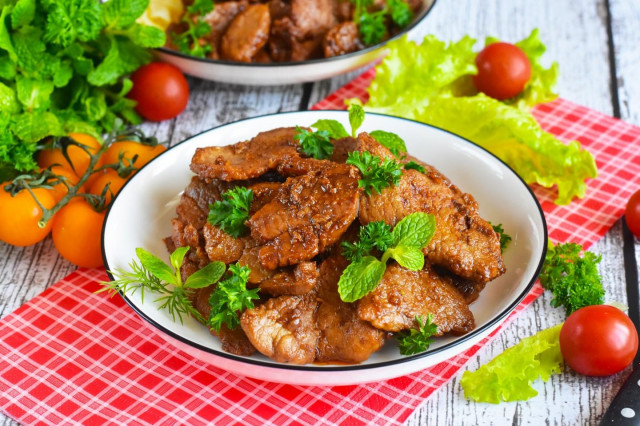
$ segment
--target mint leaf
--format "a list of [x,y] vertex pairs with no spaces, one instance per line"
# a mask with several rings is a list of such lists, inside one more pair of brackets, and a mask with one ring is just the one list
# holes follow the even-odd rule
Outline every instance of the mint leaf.
[[404,140],[397,135],[397,134],[380,130],[375,130],[369,134],[378,142],[389,149],[394,156],[399,157],[401,153],[407,152],[407,149]]
[[47,136],[63,136],[65,133],[57,117],[53,113],[46,111],[34,111],[20,114],[13,117],[12,129],[14,134],[23,141],[28,142],[37,142]]
[[49,107],[51,95],[53,93],[54,87],[53,81],[45,79],[34,79],[21,76],[17,76],[16,81],[16,95],[27,111],[31,111],[37,109],[43,109]]
[[107,36],[105,41],[108,45],[108,53],[102,62],[87,74],[87,79],[90,84],[97,86],[111,85],[116,83],[121,76],[134,71],[139,67],[150,60],[151,54],[146,50],[127,39],[120,39],[114,36]]
[[203,288],[217,282],[223,275],[226,269],[226,265],[222,262],[217,261],[208,264],[203,268],[195,272],[187,278],[184,284],[184,288],[193,288],[191,289]]
[[10,80],[14,79],[16,74],[16,64],[4,53],[0,52],[0,79]]
[[[175,274],[171,267],[162,261],[161,259],[142,248],[136,248],[136,254],[140,261],[142,266],[148,270],[152,274],[159,279],[172,284],[178,285]],[[179,248],[175,251],[181,250]],[[188,247],[186,247],[187,251]]]
[[409,215],[402,219],[395,227],[392,232],[393,236],[393,246],[411,246],[419,248],[425,247],[429,242],[433,236],[436,227],[434,215],[421,212],[417,212]]
[[71,79],[73,75],[73,69],[70,61],[66,60],[60,62],[60,66],[59,66],[54,74],[53,78],[53,82],[55,87],[59,88],[63,87],[67,85]]
[[[400,245],[395,247],[388,249],[385,255],[393,258],[403,267],[414,272],[420,270],[424,267],[424,255],[419,247]],[[383,261],[387,259],[383,259]]]
[[139,24],[134,24],[127,32],[130,38],[136,42],[140,46],[147,48],[155,48],[162,47],[166,41],[166,37],[164,32],[158,28]]
[[349,137],[349,135],[346,131],[343,125],[339,122],[335,120],[326,119],[322,119],[317,121],[309,127],[315,128],[319,131],[325,131],[329,133],[331,139],[338,139],[342,138]]
[[25,25],[29,24],[34,19],[35,13],[36,4],[35,0],[18,0],[13,9],[11,16],[11,25],[14,30]]
[[338,283],[338,291],[342,300],[346,302],[353,302],[363,297],[367,294],[375,289],[382,278],[386,269],[386,264],[371,256],[367,256],[358,261],[351,263],[343,272]]
[[186,246],[184,247],[180,247],[175,249],[173,253],[170,254],[170,262],[174,269],[177,271],[180,269],[184,261],[184,257],[185,257],[190,248],[190,247]]
[[349,120],[351,127],[352,133],[352,137],[356,138],[357,130],[360,128],[364,121],[365,116],[365,112],[362,106],[357,104],[351,104],[348,111],[349,115]]
[[4,6],[0,15],[0,49],[4,50],[9,53],[9,57],[15,64],[18,60],[17,55],[13,46],[12,40],[8,28],[7,23],[7,19],[10,15],[12,8],[11,6]]
[[135,24],[136,19],[142,15],[149,4],[149,0],[110,0],[102,5],[103,18],[108,28],[119,29],[125,28]]
[[20,112],[20,106],[17,99],[15,91],[11,88],[7,86],[0,82],[0,111],[6,112],[10,114]]

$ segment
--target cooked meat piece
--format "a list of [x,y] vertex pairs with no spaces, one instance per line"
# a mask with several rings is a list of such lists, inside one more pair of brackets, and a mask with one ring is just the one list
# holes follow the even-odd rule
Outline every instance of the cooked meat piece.
[[235,238],[224,231],[219,227],[206,223],[202,230],[205,243],[205,250],[210,261],[220,261],[226,264],[232,263],[236,261],[242,256],[247,238]]
[[359,144],[359,140],[351,137],[349,137],[338,139],[333,141],[334,145],[334,150],[329,160],[340,163],[345,163],[348,157],[348,153],[358,150]]
[[461,294],[451,283],[441,279],[428,263],[422,271],[409,271],[392,262],[387,267],[384,276],[374,291],[368,294],[358,301],[358,314],[360,319],[368,321],[377,328],[393,332],[415,328],[415,316],[421,316],[425,318],[428,314],[432,314],[434,323],[438,325],[438,335],[450,332],[457,334],[462,334],[472,330],[475,326],[473,316]]
[[[225,32],[237,14],[241,12],[247,8],[248,4],[246,0],[234,1],[216,2],[214,9],[202,18],[206,22],[210,25],[212,30],[210,34],[202,38],[202,40],[212,45],[213,51],[218,57],[218,48],[219,42]],[[194,23],[200,18],[198,17],[193,17]]]
[[[409,214],[416,212],[425,212],[435,215],[436,231],[429,245],[423,250],[429,261],[434,264],[443,266],[462,277],[477,282],[488,282],[505,272],[504,262],[501,255],[499,238],[489,223],[479,216],[477,203],[471,195],[461,191],[433,167],[429,166],[425,175],[415,170],[405,170],[402,178],[398,185],[384,189],[381,194],[375,194],[361,197],[359,220],[365,225],[370,222],[383,220],[392,226]],[[372,151],[382,153],[387,149],[373,141]],[[371,146],[372,142],[362,138],[362,134],[357,137]]]
[[259,253],[260,247],[251,247],[246,249],[238,261],[238,264],[249,267],[251,271],[249,282],[253,287],[259,286],[262,293],[266,293],[273,296],[288,295],[299,295],[306,294],[316,286],[318,275],[317,267],[315,262],[301,262],[293,266],[274,270],[267,270],[260,264],[259,257]]
[[279,19],[289,16],[291,11],[291,7],[289,1],[283,0],[269,0],[268,4],[271,18],[274,22]]
[[184,223],[175,217],[172,221],[172,234],[173,246],[176,248],[189,246],[191,249],[184,258],[189,260],[200,268],[206,266],[209,262],[207,254],[204,248],[204,245],[197,229],[193,225]]
[[416,13],[420,11],[422,8],[425,2],[424,0],[406,0],[411,10]]
[[272,61],[271,57],[266,49],[266,46],[259,50],[253,58],[252,62],[257,63],[271,63]]
[[354,3],[349,0],[333,0],[334,4],[333,5],[334,14],[339,22],[349,21],[353,19],[354,9],[355,8]]
[[305,364],[313,361],[316,353],[316,346],[319,334],[314,322],[314,313],[318,303],[315,294],[312,292],[303,296],[282,296],[270,299],[265,303],[253,309],[246,310],[241,317],[241,325],[249,340],[258,351],[278,362],[297,364]]
[[334,362],[359,363],[367,359],[384,344],[386,333],[373,327],[368,322],[360,320],[358,317],[356,304],[346,303],[341,300],[337,290],[337,284],[342,273],[348,262],[341,256],[333,256],[320,263],[320,277],[318,285],[318,298],[320,302],[316,314],[316,323],[320,333],[317,348],[316,362]]
[[268,269],[295,264],[301,261],[310,259],[338,240],[355,218],[358,210],[358,202],[361,190],[358,186],[359,173],[355,167],[341,164],[335,164],[331,167],[323,168],[298,177],[290,178],[285,182],[278,196],[253,215],[247,223],[251,230],[251,235],[262,247],[259,254],[261,265]]
[[300,41],[294,38],[291,44],[291,54],[290,61],[303,61],[315,58],[322,57],[322,45],[323,37],[320,35],[308,39]]
[[324,36],[323,47],[325,57],[330,57],[342,55],[362,49],[364,47],[359,38],[359,31],[357,25],[352,21],[347,21],[339,24],[330,29]]
[[486,284],[485,282],[475,282],[459,277],[455,275],[451,274],[450,278],[455,286],[464,298],[466,303],[470,304],[476,300],[479,296],[480,292],[485,288]]
[[294,35],[296,39],[303,40],[323,35],[332,27],[338,23],[334,15],[332,0],[291,0],[291,18],[294,24]]
[[198,229],[202,229],[206,222],[209,210],[209,205],[221,199],[223,193],[236,186],[245,184],[245,182],[238,182],[230,183],[217,180],[212,180],[209,184],[195,175],[182,194],[180,202],[176,209],[177,214],[179,219],[185,223],[191,224]]
[[291,32],[294,24],[288,16],[286,16],[279,19],[275,19],[272,24],[270,37],[268,43],[271,58],[275,61],[281,62],[290,61],[291,57],[292,45],[294,37]]
[[237,14],[222,37],[220,45],[220,52],[223,59],[233,60],[243,62],[251,62],[253,58],[267,42],[269,35],[271,20],[268,6],[264,4],[254,4]]
[[204,179],[218,179],[229,181],[249,179],[258,177],[270,170],[274,170],[284,155],[297,156],[298,141],[293,140],[297,129],[292,128],[280,128],[260,133],[255,137],[248,141],[225,146],[214,146],[197,149],[191,163],[191,170]]
[[[238,355],[248,356],[254,353],[255,349],[240,326],[233,331],[223,324],[219,332],[210,329],[211,334],[218,337],[222,344],[222,349],[227,352]],[[215,289],[217,285],[213,285],[203,288],[197,289],[193,297],[193,306],[201,315],[206,321],[209,317],[210,311],[209,299],[211,294]]]
[[251,185],[247,187],[253,191],[253,197],[250,208],[250,214],[253,214],[260,209],[269,202],[275,197],[282,186],[282,183],[274,182],[262,182],[255,184]]

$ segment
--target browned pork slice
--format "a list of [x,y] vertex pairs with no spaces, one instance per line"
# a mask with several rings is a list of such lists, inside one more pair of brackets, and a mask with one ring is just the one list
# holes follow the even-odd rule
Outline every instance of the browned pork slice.
[[294,138],[297,129],[292,128],[280,128],[260,133],[249,141],[241,142],[232,145],[222,146],[214,146],[197,149],[192,159],[191,170],[205,180],[218,179],[225,181],[244,180],[258,177],[270,170],[274,170],[284,155],[297,156],[298,143]]
[[320,266],[320,277],[318,285],[318,298],[320,302],[316,314],[316,323],[320,333],[317,348],[316,362],[334,362],[359,363],[368,359],[371,354],[379,349],[385,343],[385,332],[377,329],[367,322],[358,318],[356,305],[344,302],[340,298],[337,289],[337,284],[341,274],[348,263],[342,256],[332,256],[322,262]]
[[[230,353],[247,356],[253,354],[255,350],[241,327],[231,330],[226,325],[222,325],[220,331],[210,330],[211,335],[218,337],[221,341],[223,350]],[[209,304],[209,299],[211,294],[215,289],[217,285],[213,285],[203,288],[197,289],[193,295],[192,300],[194,308],[198,311],[205,321],[209,318],[211,308]]]
[[478,298],[481,291],[485,288],[486,284],[485,282],[474,281],[460,277],[441,267],[435,265],[434,270],[443,280],[449,281],[454,285],[464,298],[466,303],[469,304],[473,302]]
[[235,238],[217,226],[212,225],[207,222],[204,226],[202,231],[205,243],[205,250],[210,261],[220,261],[226,264],[232,263],[238,260],[243,254],[248,237]]
[[323,48],[325,57],[330,57],[342,55],[362,49],[364,46],[359,37],[359,31],[356,23],[352,21],[346,21],[348,22],[343,22],[331,28],[325,35],[323,41]]
[[252,309],[246,310],[241,317],[241,325],[249,340],[258,351],[278,362],[297,364],[306,364],[311,362],[315,359],[317,342],[319,333],[315,325],[314,315],[317,305],[315,291],[303,296],[282,296],[270,299],[263,304]]
[[336,242],[356,217],[361,190],[358,186],[359,173],[355,167],[342,164],[336,164],[331,167],[319,169],[298,177],[288,178],[275,198],[252,216],[248,222],[252,237],[262,246],[259,252],[260,263],[267,269],[273,269],[311,259],[330,245]]
[[[213,48],[210,57],[217,59],[219,58],[219,53],[218,48],[220,40],[237,14],[241,12],[247,8],[248,4],[247,0],[243,0],[239,1],[234,1],[216,2],[214,9],[202,18],[206,22],[209,24],[212,30],[210,34],[202,38],[202,41],[211,44]],[[200,18],[194,17],[193,20],[195,21]]]
[[[403,170],[403,176],[398,185],[384,189],[381,194],[363,195],[361,199],[359,217],[362,224],[381,220],[392,226],[408,215],[415,212],[426,212],[434,215],[436,222],[435,233],[429,245],[423,250],[428,260],[434,264],[443,266],[462,277],[477,282],[487,282],[503,274],[505,269],[500,249],[499,237],[490,224],[479,216],[477,203],[472,195],[462,192],[443,175],[430,165],[425,174],[415,170]],[[360,134],[358,138],[374,155],[391,157],[390,153],[366,134]]]
[[334,14],[334,9],[333,0],[291,0],[291,18],[295,28],[293,32],[296,39],[301,40],[322,36],[332,27],[338,23]]
[[276,182],[262,182],[251,185],[247,187],[253,191],[253,196],[252,201],[250,207],[250,214],[253,214],[259,210],[265,205],[275,198],[283,184]]
[[426,318],[429,313],[433,316],[433,323],[438,324],[438,335],[450,332],[461,334],[471,331],[474,327],[474,318],[461,294],[450,281],[444,280],[427,264],[423,270],[417,271],[410,271],[393,263],[388,265],[384,275],[376,289],[358,301],[358,315],[360,319],[368,321],[377,328],[395,332],[416,327],[415,316],[421,316]]
[[225,59],[243,62],[250,62],[268,41],[271,22],[269,7],[264,4],[253,4],[235,16],[224,34],[220,43],[220,53],[222,58]]

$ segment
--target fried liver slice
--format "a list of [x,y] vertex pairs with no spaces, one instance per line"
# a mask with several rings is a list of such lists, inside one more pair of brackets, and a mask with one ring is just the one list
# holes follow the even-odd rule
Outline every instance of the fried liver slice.
[[369,323],[358,318],[357,308],[355,304],[343,302],[338,294],[337,286],[340,276],[348,263],[341,255],[329,257],[320,264],[320,277],[318,285],[318,294],[319,304],[316,314],[316,323],[320,333],[317,346],[316,362],[332,362],[359,363],[364,361],[384,344],[386,333],[374,327]]
[[303,175],[287,179],[279,193],[274,199],[253,215],[247,223],[251,231],[251,235],[261,247],[259,254],[261,264],[267,269],[273,269],[298,263],[312,258],[339,239],[356,217],[358,210],[358,202],[361,191],[358,185],[359,173],[355,167],[342,164],[333,164],[329,167],[311,171]]
[[[360,202],[359,219],[363,225],[376,221],[383,221],[392,226],[411,213],[422,212],[433,214],[437,223],[435,233],[429,245],[423,250],[428,260],[434,264],[443,266],[462,277],[477,282],[488,282],[504,273],[505,268],[500,249],[499,237],[490,224],[479,216],[477,203],[472,195],[462,192],[443,175],[433,167],[428,165],[424,174],[416,170],[404,170],[400,182],[395,186],[386,188],[379,194],[363,195]],[[361,134],[357,137],[363,141],[361,147],[365,147],[376,155],[388,157],[392,154],[369,136]]]
[[252,60],[268,41],[271,22],[269,7],[264,4],[253,4],[237,14],[233,19],[222,37],[220,44],[220,56],[225,59],[242,62],[252,62]]
[[249,340],[259,352],[278,362],[297,364],[306,364],[311,362],[315,359],[317,342],[319,333],[315,325],[314,314],[318,303],[315,294],[312,292],[303,296],[282,296],[270,299],[263,304],[252,309],[246,310],[241,317],[241,325]]
[[429,313],[433,316],[433,323],[438,324],[438,335],[450,332],[457,334],[462,334],[472,330],[475,326],[473,316],[461,294],[450,281],[443,280],[428,263],[422,271],[410,271],[394,263],[388,265],[384,275],[377,288],[359,300],[357,309],[359,318],[369,322],[375,327],[386,331],[395,332],[416,327],[415,316],[421,316],[426,318]]
[[191,170],[205,180],[218,179],[225,181],[244,180],[258,177],[270,170],[274,170],[283,156],[288,155],[297,156],[298,143],[294,138],[297,129],[291,128],[280,128],[260,133],[251,140],[225,146],[213,146],[197,149],[192,159]]

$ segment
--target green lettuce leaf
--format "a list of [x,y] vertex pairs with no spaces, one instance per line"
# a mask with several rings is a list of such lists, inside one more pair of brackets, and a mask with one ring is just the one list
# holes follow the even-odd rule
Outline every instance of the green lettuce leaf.
[[552,374],[561,372],[563,365],[563,358],[560,350],[559,335],[562,324],[543,330],[532,336],[521,340],[517,345],[506,350],[488,363],[482,366],[475,372],[465,371],[460,382],[466,397],[479,402],[488,402],[496,404],[502,401],[518,401],[530,399],[539,393],[530,385],[535,380],[540,379],[547,381]]
[[[569,204],[574,197],[584,198],[586,190],[585,179],[598,176],[594,157],[575,141],[565,144],[541,129],[529,111],[532,106],[555,99],[553,88],[558,75],[558,66],[554,63],[548,70],[540,64],[545,48],[539,38],[538,30],[534,30],[529,37],[517,43],[529,57],[532,67],[532,77],[521,94],[505,101],[499,101],[477,92],[471,77],[476,73],[474,45],[476,40],[466,37],[457,42],[447,44],[429,35],[420,44],[413,43],[405,37],[388,43],[390,53],[376,68],[376,76],[368,89],[369,99],[365,106],[366,110],[404,117],[425,122],[463,136],[494,153],[511,167],[529,184],[536,183],[546,187],[558,186],[557,204]],[[496,39],[487,39],[487,44],[492,43]]]

